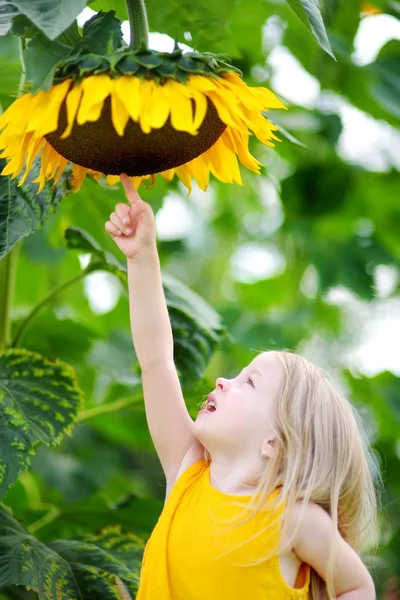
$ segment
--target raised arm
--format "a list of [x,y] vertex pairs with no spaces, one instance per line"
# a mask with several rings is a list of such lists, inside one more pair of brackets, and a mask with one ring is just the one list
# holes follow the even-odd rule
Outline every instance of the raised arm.
[[118,203],[105,227],[127,259],[129,295],[130,320],[133,342],[142,373],[142,380],[147,422],[152,439],[168,482],[173,480],[186,452],[195,440],[193,433],[193,422],[186,408],[179,380],[174,363],[172,331],[163,289],[156,240],[156,234],[154,214],[150,205],[142,200],[126,175],[120,175],[129,204]]

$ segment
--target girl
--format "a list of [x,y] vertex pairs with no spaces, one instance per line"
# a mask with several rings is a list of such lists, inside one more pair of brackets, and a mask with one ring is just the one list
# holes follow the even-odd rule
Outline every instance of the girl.
[[373,581],[357,552],[376,540],[376,497],[356,413],[348,401],[341,396],[320,369],[297,354],[285,351],[262,352],[232,380],[217,378],[215,390],[208,396],[194,423],[187,411],[173,359],[173,338],[161,280],[154,215],[150,206],[139,197],[128,176],[120,176],[130,205],[118,203],[105,227],[127,259],[131,328],[136,353],[140,364],[148,426],[166,478],[167,488],[164,508],[145,548],[137,600],[322,600],[334,598],[342,600],[372,600],[376,597]]

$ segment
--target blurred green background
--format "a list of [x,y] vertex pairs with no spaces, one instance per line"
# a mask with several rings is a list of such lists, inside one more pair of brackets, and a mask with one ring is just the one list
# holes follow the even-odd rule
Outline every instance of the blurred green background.
[[[288,112],[270,111],[267,116],[282,129],[275,148],[267,148],[252,139],[251,152],[264,164],[261,177],[242,170],[244,186],[226,185],[213,179],[206,193],[195,187],[189,198],[181,184],[158,181],[156,187],[140,192],[156,212],[162,272],[184,282],[218,312],[228,333],[205,368],[185,384],[185,399],[194,418],[200,401],[214,388],[216,376],[233,376],[260,350],[276,348],[294,349],[327,370],[366,420],[373,450],[379,462],[385,487],[380,514],[381,547],[370,559],[379,599],[398,600],[396,578],[400,578],[400,277],[400,133],[400,3],[385,0],[361,4],[354,0],[331,0],[320,7],[336,61],[322,49],[284,0],[269,0],[174,2],[147,1],[151,33],[150,42],[151,48],[172,50],[173,38],[197,50],[229,53],[249,85],[267,85],[289,108]],[[165,480],[147,428],[137,366],[130,333],[126,282],[100,269],[76,281],[46,305],[24,334],[22,347],[72,365],[84,395],[84,407],[70,436],[64,436],[57,448],[38,444],[29,470],[21,473],[3,501],[41,542],[97,531],[114,523],[147,539],[163,507]],[[80,274],[89,261],[88,251],[67,249],[63,234],[68,227],[80,227],[89,233],[104,250],[125,261],[103,227],[116,203],[125,201],[119,185],[111,189],[87,179],[80,192],[66,196],[40,229],[22,241],[18,262],[15,295],[12,306],[12,334],[37,303],[63,282]],[[16,36],[0,37],[0,100],[3,110],[14,100],[18,86],[20,66]],[[127,19],[123,1],[97,0],[78,17],[79,26],[97,10],[116,9],[118,17]],[[0,598],[36,598],[36,594],[15,586],[5,586]]]

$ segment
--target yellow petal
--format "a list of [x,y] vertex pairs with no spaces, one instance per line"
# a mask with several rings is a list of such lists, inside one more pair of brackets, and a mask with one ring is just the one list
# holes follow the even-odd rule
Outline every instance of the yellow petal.
[[53,147],[52,148],[49,144],[50,148],[46,171],[46,179],[49,180],[53,178],[57,170],[59,162],[59,158],[60,156]]
[[183,166],[176,167],[176,173],[180,180],[181,180],[188,190],[188,196],[189,196],[192,190],[192,179],[190,174],[186,168],[186,165],[181,165]]
[[249,123],[249,127],[255,134],[260,141],[269,146],[274,147],[274,144],[269,140],[274,139],[281,142],[272,132],[273,130],[277,130],[278,128],[267,120],[262,114],[250,111],[249,111],[244,107],[242,112],[246,113]]
[[147,110],[148,114],[148,121],[151,128],[162,128],[165,124],[167,120],[170,113],[170,105],[169,100],[164,90],[164,87],[159,85],[154,85],[153,91],[149,105]]
[[103,174],[101,172],[90,169],[88,169],[88,173],[91,177],[97,181],[98,181],[102,178]]
[[[287,110],[287,108],[276,96],[272,91],[267,88],[261,87],[250,87],[236,74],[232,72],[225,72],[219,82],[219,83],[227,85],[236,93],[242,102],[248,106],[252,110],[260,111],[265,110],[268,108],[282,108]],[[254,105],[254,99],[258,103]]]
[[189,96],[189,92],[184,85],[174,81],[167,81],[163,88],[169,99],[171,110],[171,123],[174,129],[178,131],[185,131],[194,134],[196,131],[193,126],[193,116],[192,103]]
[[3,172],[4,175],[8,175],[12,173],[11,179],[13,179],[20,173],[24,166],[25,161],[25,157],[29,143],[33,135],[34,134],[30,133],[25,136],[21,145],[18,152],[16,152],[12,160],[8,164],[6,168]]
[[67,96],[66,104],[67,114],[67,118],[68,124],[65,130],[61,136],[61,139],[64,139],[69,136],[72,130],[75,120],[76,116],[83,92],[82,84],[78,84],[71,89]]
[[80,126],[89,120],[90,109],[96,105],[101,105],[102,108],[105,99],[110,95],[111,89],[111,79],[106,75],[99,75],[95,76],[91,76],[83,80],[82,84],[83,90],[83,96],[79,108],[77,118],[77,122]]
[[120,99],[117,93],[116,93],[114,85],[112,85],[111,92],[111,112],[112,120],[116,133],[122,137],[124,133],[125,128],[129,119],[129,115],[126,108],[124,103]]
[[189,82],[190,86],[202,92],[214,91],[218,89],[215,83],[215,80],[210,78],[199,75],[189,75]]
[[203,122],[204,119],[207,112],[208,107],[207,98],[204,94],[188,84],[188,88],[189,88],[193,96],[196,106],[195,111],[195,115],[193,121],[193,128],[197,130]]
[[27,125],[26,129],[27,133],[31,131],[36,132],[42,124],[47,118],[47,111],[49,103],[50,96],[50,92],[45,91],[41,90],[35,94],[32,98],[31,104],[31,108]]
[[142,104],[139,119],[140,127],[144,133],[150,133],[151,129],[149,117],[149,106],[151,103],[152,93],[153,95],[154,82],[151,80],[147,80],[145,79],[141,81],[139,93],[141,97]]
[[7,126],[9,123],[16,122],[22,117],[28,114],[31,107],[32,98],[32,94],[26,94],[16,99],[6,110],[0,117],[0,130]]
[[41,163],[40,174],[36,179],[32,180],[32,183],[39,183],[39,187],[35,195],[38,195],[42,191],[45,184],[46,178],[46,174],[48,158],[50,153],[50,146],[47,142],[42,150],[41,157]]
[[31,169],[33,162],[38,154],[45,144],[46,142],[45,138],[40,138],[32,137],[27,152],[26,165],[25,172],[18,184],[19,187],[24,183]]
[[217,178],[226,183],[232,183],[233,179],[232,164],[229,163],[229,157],[224,152],[224,145],[218,140],[207,152],[207,158],[209,161],[209,166],[211,171]]
[[106,184],[111,186],[117,184],[120,180],[120,176],[118,175],[108,175],[106,178]]
[[189,162],[185,166],[188,171],[196,181],[199,187],[204,191],[206,190],[209,184],[210,172],[209,165],[206,152]]
[[168,182],[172,181],[173,178],[175,173],[175,168],[158,173]]
[[213,92],[208,92],[207,95],[210,99],[214,105],[217,110],[219,116],[222,121],[227,125],[237,128],[241,129],[243,127],[243,123],[239,120],[235,114],[238,112],[238,107],[236,102],[231,97],[229,102],[227,102],[227,98],[224,99],[219,93]]
[[81,166],[73,163],[72,168],[73,174],[72,178],[71,183],[73,187],[73,193],[74,193],[78,192],[86,176],[87,172],[87,168]]
[[245,132],[240,132],[233,129],[227,128],[224,133],[227,132],[235,148],[240,161],[244,166],[257,173],[259,173],[261,163],[254,158],[249,152],[248,147],[249,134]]
[[144,180],[150,178],[147,176],[137,176],[139,177],[132,176],[130,179],[136,190],[137,190]]
[[71,85],[71,80],[64,80],[61,84],[57,85],[50,90],[49,104],[48,105],[40,125],[36,129],[36,134],[40,137],[57,130],[59,119],[60,108]]
[[0,137],[0,148],[4,148],[3,152],[0,154],[0,158],[5,158],[12,157],[13,155],[18,149],[21,144],[22,140],[24,139],[24,135],[16,136],[10,136],[3,133]]
[[64,157],[60,155],[59,160],[59,164],[58,171],[54,179],[53,187],[55,187],[58,183],[60,178],[66,167],[68,163],[68,160]]
[[232,180],[239,185],[243,185],[239,165],[237,160],[236,153],[230,146],[229,142],[227,142],[225,137],[221,136],[218,140],[219,148],[221,154],[222,152],[224,164],[232,176]]
[[114,88],[120,100],[124,103],[130,117],[133,121],[138,121],[142,104],[142,99],[139,91],[140,87],[140,81],[137,77],[121,76],[115,80]]
[[276,96],[274,93],[266,88],[258,87],[256,88],[248,88],[252,90],[254,96],[262,102],[263,106],[262,110],[265,110],[269,108],[274,108],[288,110],[288,109]]

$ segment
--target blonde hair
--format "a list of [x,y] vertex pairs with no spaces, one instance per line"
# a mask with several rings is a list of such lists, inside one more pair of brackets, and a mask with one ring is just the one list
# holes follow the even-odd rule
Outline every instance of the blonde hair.
[[[267,461],[252,499],[233,522],[234,527],[249,521],[260,509],[265,510],[267,500],[276,489],[281,488],[273,503],[276,508],[283,507],[283,516],[292,510],[296,502],[301,500],[303,509],[309,502],[318,504],[331,516],[333,529],[338,530],[346,542],[357,552],[376,546],[378,542],[378,491],[382,485],[376,460],[367,443],[366,430],[358,413],[349,401],[337,391],[328,374],[319,367],[296,353],[285,350],[273,351],[283,365],[284,375],[277,398],[275,434],[277,440],[275,457]],[[332,548],[329,559],[327,583],[311,568],[310,592],[312,600],[331,600],[334,596],[332,573],[336,548]],[[281,536],[286,542],[250,564],[259,564],[290,546],[298,531],[288,532],[288,520],[283,518]],[[277,519],[243,543],[239,547],[261,535],[277,521]],[[203,455],[208,465],[212,459],[206,449]],[[243,509],[243,503],[228,502]]]

